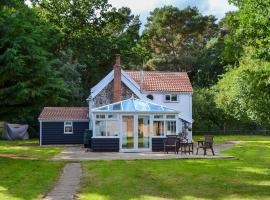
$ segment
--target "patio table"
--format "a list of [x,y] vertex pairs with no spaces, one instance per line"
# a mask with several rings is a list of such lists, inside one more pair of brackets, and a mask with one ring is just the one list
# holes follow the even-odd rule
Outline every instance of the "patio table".
[[189,154],[192,153],[193,154],[194,147],[194,143],[192,142],[180,142],[180,146],[179,144],[180,148],[181,154],[186,153],[184,154],[189,153]]

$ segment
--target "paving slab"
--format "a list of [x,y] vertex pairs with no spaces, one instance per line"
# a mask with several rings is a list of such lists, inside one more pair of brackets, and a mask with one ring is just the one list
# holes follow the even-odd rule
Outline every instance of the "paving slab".
[[[60,160],[75,161],[98,160],[155,160],[178,159],[232,159],[235,157],[231,156],[222,154],[219,152],[232,147],[231,146],[236,143],[232,141],[221,144],[217,144],[214,148],[216,156],[212,155],[211,151],[207,151],[207,155],[205,157],[202,150],[199,151],[199,155],[193,154],[175,154],[171,151],[169,154],[165,154],[162,152],[137,152],[133,153],[115,152],[95,152],[87,151],[81,146],[69,146],[65,148],[61,153],[53,157],[52,160]],[[193,149],[196,150],[196,148]]]
[[75,195],[79,188],[80,180],[82,175],[82,171],[81,164],[79,163],[70,163],[66,164],[63,170],[63,172],[55,187],[41,200],[73,200]]

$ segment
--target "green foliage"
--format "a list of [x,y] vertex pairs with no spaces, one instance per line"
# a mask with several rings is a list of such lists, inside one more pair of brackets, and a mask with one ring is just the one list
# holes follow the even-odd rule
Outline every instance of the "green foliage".
[[62,79],[56,71],[52,67],[56,61],[50,51],[51,47],[57,42],[57,33],[54,28],[38,17],[34,11],[26,6],[21,2],[14,1],[12,4],[1,5],[0,10],[0,98],[0,119],[7,121],[12,121],[29,122],[33,124],[37,117],[42,107],[46,105],[54,105],[63,102],[65,99],[61,97],[66,94],[67,90]]
[[82,74],[86,72],[85,71],[86,66],[79,63],[77,59],[74,56],[72,50],[68,49],[67,51],[61,51],[59,57],[60,55],[60,61],[55,70],[57,70],[65,82],[66,87],[69,88],[70,92],[67,96],[68,102],[65,102],[69,105],[85,105],[86,103],[84,97],[82,85]]
[[239,67],[230,69],[224,74],[222,78],[219,82],[217,86],[218,94],[216,100],[217,105],[221,108],[227,113],[239,119],[247,119],[258,123],[262,125],[269,126],[270,124],[270,115],[269,111],[270,105],[270,62],[254,58],[254,54],[255,50],[251,48],[247,48],[245,52],[245,56],[240,59]]
[[217,107],[215,100],[217,93],[213,88],[194,88],[193,99],[193,120],[194,118],[193,129],[195,131],[220,131],[223,133],[229,133],[229,130],[240,129],[238,130],[252,129],[252,130],[260,128],[255,125],[257,124],[251,123],[247,120],[237,118],[223,111],[223,109]]
[[205,46],[201,53],[200,57],[199,57],[195,66],[194,69],[195,76],[194,77],[194,85],[198,86],[199,87],[208,87],[213,85],[217,83],[219,77],[224,71],[225,65],[226,67],[226,62],[224,61],[224,57],[223,52],[225,47],[224,40],[223,36],[221,35],[219,36],[214,38],[209,41]]
[[233,3],[240,9],[230,16],[229,21],[231,28],[231,33],[226,42],[227,46],[226,50],[228,54],[232,55],[236,59],[240,57],[244,52],[243,50],[245,46],[250,46],[256,48],[256,54],[258,54],[260,58],[267,59],[269,62],[270,56],[269,50],[270,46],[270,31],[269,26],[270,22],[269,13],[270,1],[268,0],[261,1],[255,0],[229,0]]
[[193,126],[193,130],[223,130],[224,123],[226,122],[225,116],[222,110],[217,108],[214,100],[215,96],[215,94],[213,90],[208,88],[200,89],[196,88],[198,89],[194,89],[193,100],[193,117],[194,121]]
[[151,59],[147,62],[148,68],[160,70],[180,71],[185,70],[191,70],[198,58],[200,51],[208,40],[215,34],[217,26],[214,22],[216,19],[212,16],[203,16],[199,13],[198,9],[189,7],[180,11],[177,7],[167,6],[161,8],[157,8],[152,12],[150,14],[143,36],[143,43],[150,52],[151,54]]
[[72,1],[66,0],[53,1],[43,0],[35,0],[34,3],[35,8],[40,14],[44,18],[51,24],[57,28],[61,34],[61,40],[59,40],[59,47],[62,51],[67,48],[72,50],[76,58],[80,64],[86,65],[86,69],[82,75],[83,88],[85,97],[89,95],[89,88],[95,84],[111,70],[114,63],[114,54],[119,53],[122,55],[122,66],[125,68],[131,67],[139,63],[143,63],[134,47],[139,39],[139,34],[140,22],[138,16],[131,15],[131,9],[123,7],[119,9],[113,8],[108,4],[106,0],[99,0],[95,1],[83,0]]

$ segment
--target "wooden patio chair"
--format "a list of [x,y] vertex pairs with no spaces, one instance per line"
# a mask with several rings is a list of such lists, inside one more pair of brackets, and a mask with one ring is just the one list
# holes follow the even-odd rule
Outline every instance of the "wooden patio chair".
[[175,154],[178,154],[179,148],[179,140],[177,136],[178,135],[167,135],[166,139],[164,139],[164,154],[166,151],[168,155],[168,151],[172,149],[174,150]]
[[188,138],[186,133],[179,133],[178,136],[181,144],[182,143],[188,143]]
[[214,136],[210,135],[205,135],[205,137],[204,141],[196,141],[198,142],[196,155],[198,155],[198,151],[201,147],[204,151],[204,155],[208,154],[207,153],[206,149],[207,151],[207,149],[211,149],[213,155],[215,155],[213,148],[214,140],[213,141]]

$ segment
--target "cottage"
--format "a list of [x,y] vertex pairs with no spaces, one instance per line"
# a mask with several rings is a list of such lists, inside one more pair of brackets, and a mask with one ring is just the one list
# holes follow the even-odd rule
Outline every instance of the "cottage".
[[93,151],[120,151],[124,152],[139,151],[158,151],[163,150],[163,139],[170,134],[177,134],[183,132],[188,135],[190,141],[192,138],[192,87],[190,81],[186,72],[168,72],[146,71],[125,71],[121,69],[120,62],[120,56],[117,54],[114,69],[96,85],[91,89],[89,97],[87,99],[89,106],[84,108],[77,107],[45,107],[39,117],[40,127],[40,145],[53,144],[79,144],[83,143],[83,132],[87,129],[93,130],[92,145]]

